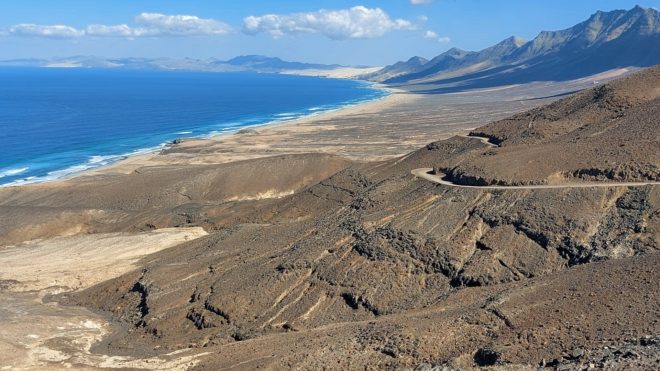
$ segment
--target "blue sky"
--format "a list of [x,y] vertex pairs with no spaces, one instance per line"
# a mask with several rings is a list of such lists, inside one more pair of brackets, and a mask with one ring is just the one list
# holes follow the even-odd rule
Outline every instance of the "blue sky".
[[636,5],[660,8],[660,0],[385,0],[378,1],[320,0],[83,0],[1,0],[0,5],[0,59],[86,55],[114,57],[182,57],[227,59],[237,55],[262,54],[300,61],[357,65],[384,65],[416,55],[432,57],[452,47],[478,51],[512,35],[530,39],[543,30],[556,30],[566,28],[586,19],[597,10],[629,9]]

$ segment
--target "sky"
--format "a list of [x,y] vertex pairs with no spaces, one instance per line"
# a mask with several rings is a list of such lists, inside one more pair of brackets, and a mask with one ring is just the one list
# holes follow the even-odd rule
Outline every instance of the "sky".
[[539,32],[565,29],[584,20],[598,10],[630,9],[636,5],[660,8],[660,0],[383,0],[239,0],[0,0],[0,59],[64,57],[82,55],[110,57],[231,58],[238,55],[259,54],[297,61],[349,65],[382,66],[417,55],[430,58],[454,47],[469,50],[480,50],[513,35],[528,39],[535,37]]

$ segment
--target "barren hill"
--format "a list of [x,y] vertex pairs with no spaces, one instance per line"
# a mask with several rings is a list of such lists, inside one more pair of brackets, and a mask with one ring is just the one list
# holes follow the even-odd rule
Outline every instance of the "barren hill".
[[[597,365],[605,367],[654,368],[659,359],[660,293],[657,286],[660,239],[660,190],[659,186],[549,189],[545,190],[493,190],[444,187],[410,175],[412,169],[432,166],[455,169],[474,177],[473,170],[511,183],[543,181],[550,173],[572,174],[584,164],[597,168],[611,159],[634,169],[616,176],[632,179],[658,176],[658,67],[479,129],[501,145],[495,149],[474,138],[458,137],[435,143],[399,159],[357,165],[322,156],[261,159],[239,164],[266,183],[277,180],[295,193],[281,198],[243,200],[235,194],[245,179],[225,166],[186,169],[187,184],[166,169],[147,169],[131,175],[89,180],[96,186],[35,187],[0,193],[4,210],[14,209],[13,231],[20,231],[20,217],[30,208],[64,210],[65,196],[76,192],[80,202],[68,211],[106,209],[83,224],[108,232],[148,226],[204,226],[209,235],[152,255],[140,262],[142,268],[82,292],[57,296],[58,301],[84,305],[111,316],[117,331],[93,350],[111,354],[158,355],[188,348],[201,355],[197,369],[240,368],[314,368],[415,367],[423,365],[527,367]],[[105,203],[106,195],[120,200],[145,199],[151,191],[156,196],[147,203]],[[176,198],[158,196],[164,192],[189,195]],[[301,182],[298,167],[302,165],[307,179]],[[530,160],[543,159],[543,167]],[[568,180],[579,181],[580,172]],[[110,223],[109,214],[120,216]],[[530,117],[537,117],[530,130]]]
[[516,115],[510,118],[489,124],[475,131],[472,135],[485,136],[500,147],[464,159],[458,165],[445,162],[447,166],[440,166],[454,179],[479,184],[547,184],[585,180],[622,181],[660,180],[660,128],[658,120],[660,113],[660,67],[656,66],[631,76],[608,84],[584,91],[546,106]]

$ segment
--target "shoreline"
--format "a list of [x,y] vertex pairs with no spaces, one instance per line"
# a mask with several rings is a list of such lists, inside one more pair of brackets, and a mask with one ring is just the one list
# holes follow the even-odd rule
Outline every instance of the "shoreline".
[[[115,168],[135,162],[140,162],[158,155],[163,151],[175,146],[178,141],[187,142],[201,140],[219,140],[235,135],[240,135],[240,131],[248,129],[263,129],[310,122],[344,115],[353,112],[363,106],[370,107],[372,104],[385,101],[397,93],[404,92],[400,89],[391,88],[380,83],[354,79],[354,81],[361,83],[376,91],[387,93],[385,95],[359,101],[347,103],[339,106],[308,113],[294,118],[278,120],[278,119],[266,121],[261,123],[229,128],[224,131],[217,131],[190,137],[183,136],[151,147],[140,148],[128,153],[112,155],[91,155],[87,162],[52,171],[38,179],[23,181],[19,180],[4,184],[0,184],[0,189],[47,184],[67,181],[80,177],[92,175],[104,174]],[[315,76],[324,79],[338,79],[345,80],[345,77]],[[51,177],[51,174],[65,172],[65,175]],[[79,168],[88,167],[78,171],[74,170],[69,173],[69,169]],[[95,167],[94,162],[106,162]]]
[[[60,179],[30,184],[35,185],[54,184],[89,176],[116,174],[129,174],[142,167],[153,166],[191,164],[216,164],[233,162],[263,157],[276,156],[278,153],[228,159],[219,154],[215,156],[216,161],[196,161],[191,157],[182,158],[171,162],[159,156],[165,151],[174,148],[186,149],[191,147],[202,146],[209,142],[220,143],[243,137],[242,130],[258,130],[257,135],[264,135],[288,129],[293,132],[299,131],[301,125],[311,125],[327,120],[332,120],[366,112],[381,112],[396,105],[409,103],[419,95],[402,90],[386,87],[391,94],[371,100],[338,108],[311,114],[303,117],[288,120],[276,121],[242,127],[231,131],[198,137],[182,137],[180,143],[169,143],[158,149],[128,157],[104,166],[86,170]],[[308,148],[304,153],[315,153],[314,148]]]
[[480,89],[462,92],[441,94],[426,94],[410,89],[357,80],[387,94],[360,101],[305,114],[304,116],[287,118],[296,113],[282,114],[286,119],[264,119],[262,123],[228,127],[223,131],[210,132],[190,137],[179,137],[156,146],[113,156],[94,156],[98,162],[108,162],[99,165],[84,163],[76,166],[87,168],[52,178],[27,182],[2,184],[0,189],[59,183],[88,176],[129,174],[142,167],[159,166],[211,165],[281,155],[291,155],[307,153],[319,153],[340,156],[353,161],[380,161],[404,155],[434,141],[465,134],[467,130],[558,99],[558,93],[569,92],[590,87],[590,80],[584,78],[567,82],[547,83],[534,83],[508,86],[497,89]]
[[[236,134],[243,130],[261,128],[268,128],[277,126],[294,125],[300,123],[313,121],[316,119],[327,119],[337,115],[343,115],[363,106],[370,105],[386,100],[393,95],[399,92],[403,92],[403,90],[388,87],[379,83],[372,83],[364,81],[370,85],[375,87],[375,90],[385,91],[389,94],[375,98],[344,105],[339,107],[332,108],[317,111],[294,118],[279,120],[273,120],[262,123],[245,126],[218,133],[213,133],[196,137],[183,137],[178,139],[188,140],[191,139],[217,139]],[[333,77],[319,77],[319,78],[342,79]],[[359,82],[364,80],[355,80]]]
[[[393,104],[394,96],[397,94],[407,93],[406,91],[399,89],[387,87],[383,85],[377,89],[387,91],[387,95],[373,99],[326,110],[316,112],[296,118],[278,121],[271,121],[261,124],[250,125],[228,132],[224,132],[206,136],[199,137],[181,138],[185,140],[206,139],[218,140],[232,135],[239,134],[240,131],[248,129],[255,129],[259,128],[266,129],[278,127],[293,126],[300,124],[323,120],[327,120],[353,113],[360,112],[366,109],[377,109],[386,107]],[[377,86],[382,84],[373,84]]]

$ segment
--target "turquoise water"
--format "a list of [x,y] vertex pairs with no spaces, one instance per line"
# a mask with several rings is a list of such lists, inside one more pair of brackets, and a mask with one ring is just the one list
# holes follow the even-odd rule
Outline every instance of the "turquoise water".
[[270,74],[238,73],[215,74],[211,73],[89,69],[0,68],[0,185],[32,183],[60,178],[74,173],[108,164],[131,155],[156,149],[179,137],[197,137],[232,131],[245,127],[294,119],[383,97],[388,93],[358,81]]

